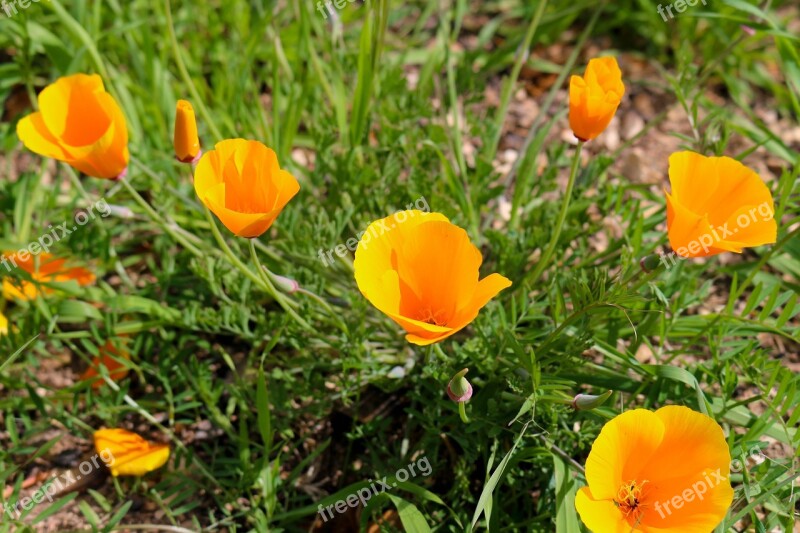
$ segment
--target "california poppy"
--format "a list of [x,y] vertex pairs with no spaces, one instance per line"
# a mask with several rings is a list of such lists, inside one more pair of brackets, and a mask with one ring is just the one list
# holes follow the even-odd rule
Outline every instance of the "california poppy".
[[56,258],[47,253],[42,253],[37,256],[29,254],[19,254],[13,253],[3,257],[2,265],[15,265],[29,274],[34,281],[13,281],[8,278],[3,279],[2,289],[4,298],[11,299],[31,300],[41,293],[49,294],[52,290],[39,284],[67,282],[73,280],[83,286],[89,285],[95,281],[95,274],[82,267],[71,267],[67,265],[67,260],[62,258]]
[[587,141],[595,138],[604,131],[614,116],[626,89],[622,81],[621,71],[614,56],[590,59],[583,77],[573,75],[570,80],[569,97],[569,116],[570,126],[577,138],[581,141]]
[[60,78],[43,90],[38,97],[40,111],[31,114],[20,121],[17,126],[18,137],[28,149],[43,156],[63,161],[79,171],[91,176],[101,178],[115,178],[121,175],[129,162],[128,135],[125,117],[113,97],[105,91],[101,78],[97,75],[76,74]]
[[673,153],[669,159],[669,177],[672,193],[666,193],[668,234],[671,247],[679,255],[685,257],[698,257],[711,256],[727,251],[739,253],[745,248],[776,242],[777,224],[774,218],[774,205],[771,193],[758,174],[741,163],[729,157],[708,157],[689,151]]
[[114,477],[121,476],[142,476],[163,466],[168,460],[171,451],[167,444],[158,444],[150,443],[137,434],[123,429],[103,429],[94,432],[94,440],[96,452],[106,464]]
[[606,423],[593,445],[586,463],[586,479],[589,486],[581,488],[576,497],[576,507],[584,524],[594,533],[631,533],[635,532],[682,533],[709,533],[722,521],[732,503],[733,491],[729,481],[731,456],[721,427],[711,418],[681,406],[666,406],[654,412],[643,409],[627,411]]
[[355,279],[362,294],[376,307],[406,330],[408,342],[420,345],[428,345],[439,341],[466,327],[475,318],[482,307],[502,290],[512,285],[511,281],[496,272],[479,281],[479,269],[482,262],[481,253],[470,241],[466,231],[454,225],[442,214],[413,210],[399,212],[394,215],[372,223],[361,238],[355,253]]
[[178,100],[176,107],[176,114],[173,140],[175,153],[178,160],[184,163],[193,162],[200,152],[200,145],[195,115],[194,110],[190,102],[183,100]]
[[195,170],[194,186],[198,197],[220,220],[234,234],[241,237],[252,238],[260,236],[271,226],[284,207],[299,190],[299,183],[289,172],[280,168],[275,152],[258,141],[239,139],[223,140],[202,156]]
[[4,314],[0,311],[0,335],[7,335],[8,333],[8,321]]
[[80,377],[81,381],[91,380],[91,384],[94,389],[102,387],[105,383],[101,376],[100,367],[105,365],[110,379],[114,381],[118,381],[125,378],[129,372],[129,368],[119,359],[130,360],[130,355],[128,351],[123,348],[118,349],[110,339],[99,350],[98,356],[94,357],[90,365]]

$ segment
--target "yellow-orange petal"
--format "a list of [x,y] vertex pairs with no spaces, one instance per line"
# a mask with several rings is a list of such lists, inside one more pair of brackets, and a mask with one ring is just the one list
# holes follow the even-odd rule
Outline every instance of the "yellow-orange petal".
[[8,320],[5,315],[1,312],[0,313],[0,335],[7,335],[8,333]]
[[66,153],[59,143],[59,141],[47,128],[41,112],[35,112],[19,120],[16,129],[17,135],[27,149],[42,156],[64,161],[71,159],[70,155]]
[[774,203],[769,189],[755,172],[733,159],[726,157],[708,157],[692,152],[684,151],[671,154],[669,173],[672,192],[666,195],[668,232],[671,245],[678,255],[689,257],[703,257],[727,251],[739,253],[746,247],[774,243],[777,235],[777,223],[774,219]]
[[631,527],[625,519],[611,499],[595,500],[589,487],[582,487],[576,494],[575,501],[575,505],[582,521],[592,533],[631,533]]
[[634,409],[621,414],[605,424],[593,445],[586,463],[586,478],[594,498],[601,500],[610,500],[615,498],[622,483],[627,480],[636,479],[641,473],[643,465],[648,464],[662,441],[665,429],[662,421],[651,411],[643,409]]
[[[774,208],[770,203],[764,202],[754,207],[750,205],[743,206],[731,214],[727,223],[728,228],[732,228],[734,236],[724,240],[739,243],[741,248],[775,243],[777,238],[777,222],[774,218]],[[718,230],[718,234],[723,231]]]
[[154,444],[147,441],[138,435],[123,429],[104,429],[94,432],[94,438],[95,448],[98,454],[108,467],[114,477],[121,476],[142,476],[163,466],[169,458],[170,452],[169,446],[165,444]]
[[200,145],[195,114],[194,110],[190,102],[183,100],[179,100],[176,105],[176,113],[173,140],[174,148],[177,159],[182,162],[190,162],[194,160],[200,152]]
[[[226,208],[221,202],[218,196],[210,195],[200,198],[203,202],[219,219],[227,229],[237,236],[247,238],[254,238],[259,236],[265,232],[273,223],[279,214],[281,210],[275,210],[268,213],[245,213]],[[221,183],[220,187],[224,189],[225,185]]]
[[511,286],[512,282],[507,278],[497,273],[493,273],[480,281],[475,289],[469,302],[457,312],[452,321],[451,327],[460,329],[473,321],[477,316],[479,312],[486,304],[503,290]]
[[[386,218],[377,220],[371,223],[359,238],[354,261],[355,278],[360,291],[370,302],[374,298],[380,298],[381,289],[375,290],[372,285],[376,278],[375,273],[382,273],[395,268],[391,261],[398,256],[392,252],[401,249],[405,246],[406,238],[406,232],[411,232],[421,224],[437,221],[450,222],[442,213],[429,213],[417,210],[409,210],[400,212]],[[397,304],[399,313],[399,300]]]
[[403,315],[419,320],[429,320],[439,325],[446,324],[452,328],[453,318],[459,310],[469,305],[478,283],[479,270],[482,260],[481,252],[472,244],[466,231],[448,221],[429,220],[425,223],[406,226],[404,222],[397,228],[404,236],[402,247],[396,251],[396,269],[399,275],[403,290],[403,304],[400,310]]
[[[698,533],[712,530],[721,522],[732,502],[733,491],[729,481],[731,456],[722,428],[712,419],[683,406],[666,406],[654,412],[664,425],[664,438],[649,463],[642,468],[655,489],[649,497],[659,503],[659,511],[645,513],[642,523],[651,527]],[[660,512],[661,505],[669,504],[675,497],[679,497],[680,507]],[[692,454],[686,454],[685,449],[692,449]]]
[[690,211],[700,215],[707,215],[710,223],[720,225],[729,220],[732,214],[742,206],[755,206],[765,202],[772,208],[773,202],[769,189],[755,172],[736,160],[728,157],[707,157],[691,151],[682,151],[671,154],[669,158],[669,177],[672,196]]

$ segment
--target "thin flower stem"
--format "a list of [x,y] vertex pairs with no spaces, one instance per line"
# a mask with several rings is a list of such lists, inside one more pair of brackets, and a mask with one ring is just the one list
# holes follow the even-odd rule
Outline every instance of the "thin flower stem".
[[151,219],[155,222],[176,241],[198,258],[204,255],[200,250],[178,233],[174,229],[166,220],[159,215],[128,181],[126,177],[118,180],[134,199],[145,211]]
[[467,424],[471,422],[470,421],[466,413],[465,406],[466,402],[458,402],[458,408],[460,417],[463,423]]
[[169,532],[174,533],[193,533],[193,531],[191,530],[176,526],[158,525],[136,524],[125,524],[124,526],[120,526],[113,529],[112,532],[118,532],[134,530],[143,531]]
[[205,208],[206,217],[208,221],[215,239],[224,254],[231,264],[249,279],[275,299],[283,309],[303,327],[307,329],[312,329],[310,325],[306,322],[295,312],[290,303],[285,300],[269,279],[257,258],[255,251],[254,239],[249,239],[251,252],[257,267],[259,270],[259,274],[255,273],[241,261],[231,249],[225,240],[218,227],[209,209]]
[[271,272],[264,266],[260,262],[255,246],[255,239],[249,239],[249,245],[251,256],[262,280],[262,284],[270,294],[289,315],[304,328],[309,330],[313,329],[305,320],[296,313],[290,302],[286,300],[284,296],[280,291],[276,289],[270,278]]
[[254,273],[235,255],[228,245],[221,233],[209,209],[204,207],[205,213],[214,237],[224,255],[232,265],[242,272],[244,275],[259,287],[266,288],[260,277]]
[[325,299],[316,294],[311,291],[301,288],[296,291],[318,302],[334,320],[339,327],[344,333],[348,333],[348,328],[344,322],[336,312],[332,308]]
[[222,134],[215,124],[213,119],[206,106],[183,60],[176,34],[171,9],[171,5],[170,0],[165,0],[164,4],[166,17],[166,23],[169,40],[179,73],[187,87],[194,101],[193,103],[197,108],[217,142],[222,140]]
[[431,346],[433,346],[433,351],[440,357],[444,360],[447,360],[447,356],[443,350],[443,349],[439,343],[435,343]]
[[547,248],[534,269],[528,277],[531,285],[535,285],[546,268],[557,246],[571,200],[572,193],[580,164],[580,156],[584,142],[579,142],[576,148],[573,160],[569,178],[555,230]]

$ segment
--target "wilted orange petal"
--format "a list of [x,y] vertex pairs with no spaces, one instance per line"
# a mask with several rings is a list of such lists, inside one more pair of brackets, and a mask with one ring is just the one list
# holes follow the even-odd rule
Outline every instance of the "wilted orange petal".
[[19,254],[9,253],[2,256],[10,267],[16,266],[28,273],[35,282],[21,281],[12,282],[9,278],[3,278],[3,296],[7,299],[20,299],[27,300],[34,299],[40,292],[49,293],[52,289],[38,284],[43,284],[74,281],[83,286],[93,283],[96,278],[92,272],[82,267],[65,268],[66,260],[57,258],[45,253],[34,256],[27,254],[24,259]]
[[105,383],[101,376],[100,367],[104,365],[111,380],[118,381],[125,378],[129,374],[129,369],[126,365],[119,361],[119,359],[130,360],[130,354],[124,349],[118,350],[109,339],[100,349],[98,356],[93,359],[91,364],[81,376],[79,380],[84,381],[91,380],[93,388],[97,389],[103,386]]
[[109,468],[113,476],[142,476],[163,466],[169,458],[170,450],[168,445],[150,443],[137,434],[121,429],[106,429],[95,431],[94,436],[95,447],[97,452]]

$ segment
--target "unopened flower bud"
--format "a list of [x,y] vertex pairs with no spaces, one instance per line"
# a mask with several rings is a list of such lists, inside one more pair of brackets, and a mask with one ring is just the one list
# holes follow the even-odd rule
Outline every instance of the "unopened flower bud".
[[271,279],[278,289],[287,294],[292,294],[296,292],[300,287],[297,281],[287,277],[268,272]]
[[451,400],[461,403],[469,401],[473,393],[473,388],[465,376],[469,370],[465,368],[453,376],[448,385],[447,389],[447,393]]
[[107,204],[107,211],[108,215],[118,218],[127,219],[133,219],[135,216],[134,212],[128,207],[119,205]]
[[194,110],[190,102],[183,100],[178,100],[176,107],[176,113],[174,133],[174,148],[176,157],[180,162],[187,163],[196,162],[199,157],[201,152]]
[[575,396],[571,403],[572,406],[575,410],[580,411],[590,410],[598,407],[605,403],[614,392],[610,390],[600,395],[579,394]]
[[643,271],[647,273],[651,272],[657,269],[662,262],[660,258],[656,255],[648,255],[641,259],[640,264]]

